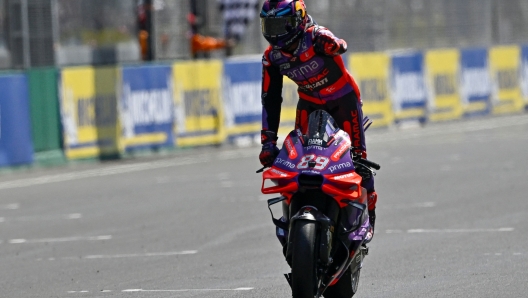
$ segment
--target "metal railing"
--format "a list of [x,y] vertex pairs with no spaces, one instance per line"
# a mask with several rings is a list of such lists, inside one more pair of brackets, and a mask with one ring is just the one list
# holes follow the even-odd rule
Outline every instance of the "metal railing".
[[[345,39],[353,52],[394,50],[404,48],[427,49],[434,48],[488,46],[502,44],[528,44],[528,0],[305,0],[308,10],[318,23],[329,28],[338,36]],[[24,68],[38,66],[88,64],[106,64],[139,61],[141,57],[137,34],[137,0],[0,0],[0,68]],[[190,10],[190,0],[154,0],[153,23],[155,60],[190,59],[189,30],[187,15]],[[200,11],[200,34],[223,38],[222,15],[219,11],[217,0],[194,0]],[[260,54],[267,45],[260,33],[258,16],[248,24],[247,32],[234,50],[234,55]],[[224,57],[224,51],[215,51],[211,57]]]

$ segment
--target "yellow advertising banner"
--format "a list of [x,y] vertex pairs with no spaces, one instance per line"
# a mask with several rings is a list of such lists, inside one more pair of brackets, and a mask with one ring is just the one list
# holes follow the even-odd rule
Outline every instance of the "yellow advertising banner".
[[495,114],[500,114],[523,111],[524,107],[524,102],[522,97],[519,72],[520,74],[521,54],[520,46],[500,46],[490,48],[489,56],[490,58],[490,70],[494,88],[493,89],[494,94],[492,104],[493,102],[493,107],[492,112]]
[[393,123],[394,119],[394,115],[388,87],[389,81],[390,57],[384,53],[358,53],[349,55],[348,66],[359,87],[361,94],[361,98],[363,102],[363,114],[373,120],[372,127],[380,127],[387,126]]
[[459,91],[459,76],[460,54],[459,50],[455,49],[448,49],[444,50],[432,50],[427,52],[425,56],[427,85],[429,86],[429,121],[441,121],[459,119],[463,116],[463,108]]
[[205,60],[201,61],[194,61],[178,62],[173,65],[174,94],[175,116],[175,125],[176,145],[181,147],[214,144],[222,143],[226,137],[223,106],[221,98],[222,94],[222,82],[223,66],[221,60]]
[[63,127],[65,156],[69,159],[91,158],[103,155],[113,155],[119,153],[119,145],[117,113],[116,86],[118,79],[118,71],[116,67],[95,68],[91,67],[74,67],[61,70],[61,114]]
[[283,89],[282,93],[283,101],[281,108],[281,118],[278,135],[280,139],[284,139],[291,131],[295,129],[295,124],[297,105],[299,100],[298,89],[298,85],[288,78],[289,77],[284,76],[283,81]]

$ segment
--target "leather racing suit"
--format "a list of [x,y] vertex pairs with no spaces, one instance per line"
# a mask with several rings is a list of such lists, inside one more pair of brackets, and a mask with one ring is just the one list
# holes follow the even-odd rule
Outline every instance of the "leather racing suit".
[[[340,55],[347,51],[347,46],[345,41],[334,36],[332,32],[323,26],[313,25],[306,29],[299,41],[298,47],[291,53],[268,46],[263,55],[262,100],[263,107],[262,118],[262,130],[277,133],[279,127],[282,98],[283,77],[286,76],[298,85],[299,102],[297,106],[295,126],[306,134],[309,113],[315,110],[322,109],[328,112],[336,121],[340,127],[348,133],[351,138],[353,149],[366,159],[366,148],[364,132],[362,123],[363,115],[359,89],[355,81],[346,68],[343,59]],[[368,193],[374,192],[374,179],[363,179],[362,186],[366,188]],[[376,202],[369,202],[369,210],[374,209]],[[268,141],[263,138],[262,143]]]

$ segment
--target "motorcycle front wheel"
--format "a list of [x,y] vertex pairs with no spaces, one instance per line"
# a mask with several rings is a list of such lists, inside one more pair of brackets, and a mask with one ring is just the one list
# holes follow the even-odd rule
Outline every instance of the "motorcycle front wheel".
[[352,275],[351,272],[350,267],[336,284],[327,288],[323,294],[324,298],[350,298],[354,296],[358,289],[359,280],[360,272],[360,268]]
[[308,221],[297,221],[295,224],[293,233],[292,254],[292,294],[293,298],[314,298],[316,294],[317,288],[316,261],[316,227],[316,223]]

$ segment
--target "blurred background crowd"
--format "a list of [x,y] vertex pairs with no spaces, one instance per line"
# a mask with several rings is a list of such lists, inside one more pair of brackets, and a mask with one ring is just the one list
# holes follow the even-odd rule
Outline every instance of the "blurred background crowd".
[[[144,60],[173,60],[258,54],[267,46],[260,33],[258,17],[261,0],[31,0],[0,0],[0,69],[16,69],[45,66],[92,65],[138,62]],[[425,49],[452,47],[490,46],[504,44],[520,44],[528,42],[528,1],[522,0],[305,0],[309,12],[317,22],[331,29],[334,33],[348,42],[350,51],[357,52],[395,50],[404,48]]]

